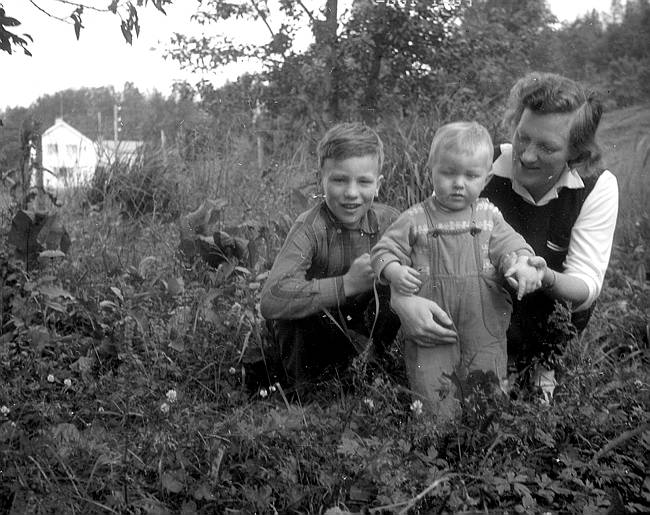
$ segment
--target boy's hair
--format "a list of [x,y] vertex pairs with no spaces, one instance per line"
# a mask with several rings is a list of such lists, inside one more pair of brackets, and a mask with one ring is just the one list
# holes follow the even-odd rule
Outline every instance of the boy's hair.
[[384,159],[384,150],[382,141],[376,132],[365,124],[359,123],[340,123],[329,129],[319,143],[317,149],[319,168],[322,168],[326,159],[331,159],[338,161],[353,157],[361,157],[369,155],[376,155],[378,159],[378,174],[381,171]]
[[532,72],[517,81],[510,92],[503,121],[505,127],[513,134],[526,107],[536,114],[565,113],[575,113],[569,132],[569,166],[583,165],[586,173],[590,172],[593,166],[600,162],[601,151],[595,139],[603,108],[602,103],[595,93],[588,91],[575,81],[561,75],[550,73]]
[[484,153],[486,158],[486,164],[489,170],[491,166],[494,153],[494,149],[491,137],[487,129],[482,125],[476,122],[467,122],[461,121],[446,124],[440,127],[435,134],[430,149],[427,165],[431,169],[440,158],[440,154],[452,151],[461,154],[467,154]]

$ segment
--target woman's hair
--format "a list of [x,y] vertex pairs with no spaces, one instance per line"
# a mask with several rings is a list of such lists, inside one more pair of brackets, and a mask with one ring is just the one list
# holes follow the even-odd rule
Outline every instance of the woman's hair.
[[494,151],[492,140],[488,130],[482,125],[476,122],[467,122],[461,121],[446,124],[440,127],[436,132],[431,144],[427,165],[431,168],[440,158],[441,154],[452,151],[463,155],[479,153],[485,154],[487,168],[491,167]]
[[353,157],[361,157],[369,155],[373,155],[377,156],[378,162],[378,173],[380,173],[384,159],[384,150],[382,141],[376,132],[365,124],[359,123],[340,123],[329,129],[319,143],[317,149],[319,168],[322,168],[325,160],[330,159],[338,161]]
[[536,114],[563,113],[575,113],[569,132],[569,157],[568,164],[571,168],[582,164],[588,174],[592,167],[600,162],[601,152],[595,138],[603,109],[601,101],[594,92],[587,91],[579,83],[561,75],[550,73],[533,72],[518,80],[512,88],[509,95],[503,123],[513,134],[526,107]]

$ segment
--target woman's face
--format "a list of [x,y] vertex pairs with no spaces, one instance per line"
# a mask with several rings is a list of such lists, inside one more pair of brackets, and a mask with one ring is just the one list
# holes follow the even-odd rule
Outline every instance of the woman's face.
[[523,112],[519,122],[515,130],[513,140],[513,175],[515,180],[529,191],[535,200],[539,200],[553,186],[567,166],[567,162],[569,158],[569,132],[574,113],[536,113],[527,108]]

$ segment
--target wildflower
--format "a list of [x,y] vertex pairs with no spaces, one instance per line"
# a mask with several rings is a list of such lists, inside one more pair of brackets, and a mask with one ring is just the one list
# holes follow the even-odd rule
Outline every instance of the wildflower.
[[167,391],[166,396],[167,399],[170,404],[176,402],[177,398],[177,392],[173,389],[169,389],[171,390]]
[[104,409],[101,405],[98,409],[99,414],[100,413],[104,413],[105,410]]
[[51,383],[53,383],[55,382],[55,378],[53,374],[49,374],[47,377],[47,381]]
[[170,408],[169,404],[168,404],[165,402],[160,405],[160,410],[163,414],[167,414],[169,412]]
[[235,367],[232,367],[232,365],[229,369],[229,373],[232,375],[236,374],[237,371],[236,371]]
[[421,400],[417,399],[415,400],[414,400],[410,406],[411,411],[417,416],[421,415],[423,410],[423,404]]
[[259,393],[259,394],[262,398],[266,398],[268,395],[268,391],[264,388],[262,388]]
[[70,388],[72,386],[72,382],[71,379],[67,378],[64,380],[64,384],[65,388]]
[[369,398],[365,398],[363,401],[366,406],[371,410],[375,409],[374,408],[374,402],[373,400]]
[[643,386],[643,382],[641,380],[637,379],[634,381],[634,385],[638,388],[642,387]]
[[269,391],[272,393],[276,392],[277,389],[275,385],[271,385],[269,388]]
[[6,416],[9,414],[10,410],[7,406],[3,405],[0,409],[0,413],[5,416]]

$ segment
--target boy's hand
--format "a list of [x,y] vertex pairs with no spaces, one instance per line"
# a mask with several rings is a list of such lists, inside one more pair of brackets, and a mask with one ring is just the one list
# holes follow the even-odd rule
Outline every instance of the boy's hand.
[[343,275],[343,285],[346,296],[351,296],[370,290],[372,287],[375,276],[370,263],[370,256],[368,253],[364,253],[353,261],[347,273]]
[[505,274],[505,278],[511,286],[517,290],[517,299],[521,300],[523,296],[540,288],[547,268],[546,263],[543,258],[537,257],[531,258],[528,256],[519,256],[517,260],[508,270]]
[[423,282],[419,279],[420,273],[416,270],[408,266],[402,265],[395,261],[388,264],[383,270],[382,274],[394,289],[399,293],[403,295],[412,295],[418,292]]

